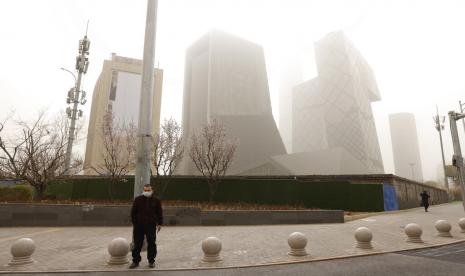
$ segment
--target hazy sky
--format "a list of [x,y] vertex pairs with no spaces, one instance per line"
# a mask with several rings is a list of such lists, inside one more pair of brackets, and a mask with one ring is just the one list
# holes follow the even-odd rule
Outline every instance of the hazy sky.
[[[437,167],[441,161],[438,137],[431,118],[437,103],[442,113],[458,108],[458,100],[465,100],[465,1],[412,1],[404,0],[373,1],[284,0],[280,1],[238,0],[159,0],[156,60],[164,71],[162,117],[181,118],[185,50],[192,42],[211,29],[223,30],[260,44],[264,47],[274,115],[278,119],[278,96],[283,70],[290,62],[302,68],[304,81],[316,76],[313,48],[313,43],[330,31],[343,30],[370,64],[375,73],[383,101],[372,104],[386,172],[394,172],[387,114],[397,112],[412,112],[416,115],[423,169],[425,179],[436,179]],[[25,119],[33,119],[41,108],[56,112],[65,108],[66,93],[73,84],[73,78],[59,67],[73,68],[79,39],[84,35],[86,21],[91,20],[88,34],[91,41],[89,70],[82,85],[91,99],[94,84],[101,70],[104,59],[110,58],[111,53],[136,58],[142,57],[146,1],[124,0],[1,0],[0,5],[0,119],[12,110]],[[448,124],[445,139],[447,163],[451,159],[452,151]],[[90,101],[84,108],[85,116],[89,117]],[[459,131],[464,134],[461,125]]]

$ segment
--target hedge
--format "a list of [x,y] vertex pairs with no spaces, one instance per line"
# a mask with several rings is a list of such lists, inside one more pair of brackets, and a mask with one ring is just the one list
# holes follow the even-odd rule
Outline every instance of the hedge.
[[80,200],[85,199],[108,200],[130,200],[133,196],[133,192],[134,178],[125,178],[113,184],[109,178],[72,178],[70,179],[64,179],[58,180],[48,186],[45,195],[48,198],[53,198],[59,200]]
[[[214,198],[214,202],[238,202],[259,204],[284,205],[299,205],[309,208],[332,209],[339,209],[351,211],[383,211],[384,207],[382,184],[354,184],[344,181],[339,182],[321,181],[309,181],[289,179],[258,179],[236,178],[226,178],[220,182]],[[59,199],[80,200],[86,199],[91,200],[131,200],[133,196],[133,189],[134,177],[129,177],[114,184],[107,178],[76,178],[61,180],[49,186],[46,192],[47,196]],[[168,178],[152,179],[156,191],[163,200],[208,201],[208,185],[205,179],[201,178],[172,177]]]
[[30,186],[24,185],[13,185],[15,186],[0,187],[0,201],[5,202],[21,202],[30,201],[33,199],[33,195],[34,191],[33,190]]
[[[219,185],[217,193],[215,194],[214,201],[221,202],[239,202],[260,204],[291,205],[298,205],[310,208],[331,209],[340,209],[354,211],[384,211],[383,191],[382,185],[374,184],[352,184],[348,182],[329,182],[305,181],[289,179],[224,179]],[[162,194],[164,199],[179,199],[197,201],[208,201],[208,186],[205,180],[196,178],[192,179],[180,178],[181,179],[161,180],[162,184],[158,186],[166,191]]]

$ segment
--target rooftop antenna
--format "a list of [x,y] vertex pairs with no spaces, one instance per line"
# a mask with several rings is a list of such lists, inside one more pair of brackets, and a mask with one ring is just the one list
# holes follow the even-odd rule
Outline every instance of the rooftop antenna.
[[87,21],[86,30],[85,37],[87,37],[88,29],[89,24],[89,20]]

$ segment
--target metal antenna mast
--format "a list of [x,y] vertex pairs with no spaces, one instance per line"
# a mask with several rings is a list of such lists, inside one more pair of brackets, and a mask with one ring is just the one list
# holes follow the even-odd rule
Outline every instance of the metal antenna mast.
[[432,116],[435,123],[435,127],[439,134],[441,150],[443,168],[444,172],[444,184],[446,189],[449,190],[448,180],[447,176],[445,159],[444,154],[443,141],[442,136],[442,132],[444,129],[445,116],[440,116],[439,113],[438,108],[436,105],[436,109],[437,113],[436,116]]
[[61,69],[70,73],[74,76],[75,80],[75,85],[69,90],[68,95],[66,102],[69,105],[66,110],[67,115],[70,120],[70,124],[69,131],[67,149],[65,159],[66,174],[69,174],[70,165],[73,145],[76,133],[75,134],[76,126],[76,122],[78,118],[82,117],[83,111],[78,109],[78,104],[84,105],[86,102],[86,92],[81,90],[81,85],[82,75],[87,73],[89,62],[88,57],[89,53],[90,41],[87,37],[88,23],[87,21],[86,33],[83,39],[82,38],[79,42],[78,54],[76,60],[75,69],[77,73],[77,79],[74,73],[69,70],[62,68]]

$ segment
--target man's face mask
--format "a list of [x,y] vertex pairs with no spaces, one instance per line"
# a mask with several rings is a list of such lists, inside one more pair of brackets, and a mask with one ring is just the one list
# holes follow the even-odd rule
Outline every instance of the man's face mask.
[[141,194],[144,195],[146,197],[150,197],[152,195],[152,191],[145,191]]

